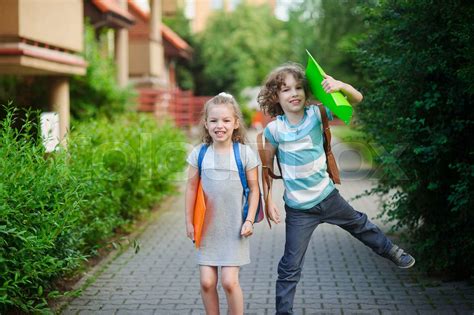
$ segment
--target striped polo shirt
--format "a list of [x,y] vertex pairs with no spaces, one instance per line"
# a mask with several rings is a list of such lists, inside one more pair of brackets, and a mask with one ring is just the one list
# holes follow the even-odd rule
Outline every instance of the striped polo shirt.
[[[284,198],[285,203],[292,208],[302,210],[306,210],[312,208],[323,200],[333,191],[335,187],[327,172],[326,157],[324,150],[323,143],[322,122],[320,112],[317,106],[311,105],[306,107],[303,119],[297,125],[292,125],[287,119],[285,115],[280,115],[273,121],[268,124],[264,131],[265,138],[277,149],[277,155],[280,161],[285,189]],[[332,115],[326,107],[328,118],[332,121]]]

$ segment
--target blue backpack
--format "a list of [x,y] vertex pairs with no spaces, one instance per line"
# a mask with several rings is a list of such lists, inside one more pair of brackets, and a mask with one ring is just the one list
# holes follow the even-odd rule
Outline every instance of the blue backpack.
[[[240,148],[238,142],[233,142],[233,147],[234,155],[237,166],[240,179],[243,189],[244,201],[243,214],[243,221],[245,221],[247,217],[249,206],[249,198],[250,190],[247,183],[246,174],[242,162],[240,155]],[[198,169],[199,175],[201,178],[202,162],[209,146],[208,144],[203,144],[200,149],[198,157]],[[264,211],[263,211],[261,194],[259,191],[259,201],[256,214],[254,220],[255,223],[262,221],[264,217]]]

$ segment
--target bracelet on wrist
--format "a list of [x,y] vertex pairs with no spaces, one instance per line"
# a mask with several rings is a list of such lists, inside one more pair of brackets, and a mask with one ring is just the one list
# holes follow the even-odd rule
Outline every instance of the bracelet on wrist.
[[247,222],[247,221],[251,223],[251,224],[253,228],[254,222],[249,219],[246,219],[245,222]]

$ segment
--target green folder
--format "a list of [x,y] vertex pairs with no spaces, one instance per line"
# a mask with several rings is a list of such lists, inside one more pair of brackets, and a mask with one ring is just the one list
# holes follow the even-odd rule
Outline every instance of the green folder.
[[308,61],[306,69],[306,77],[307,77],[310,89],[314,96],[326,106],[329,110],[343,121],[348,126],[352,117],[353,108],[342,93],[338,92],[330,93],[326,93],[322,87],[321,83],[324,79],[324,71],[315,60],[312,56],[308,50],[306,50],[308,57]]

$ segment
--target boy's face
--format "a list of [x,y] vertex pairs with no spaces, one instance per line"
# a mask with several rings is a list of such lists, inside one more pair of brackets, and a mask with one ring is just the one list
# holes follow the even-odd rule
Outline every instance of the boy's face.
[[285,114],[291,113],[298,114],[304,111],[305,102],[306,100],[304,88],[302,82],[298,82],[292,74],[287,74],[285,78],[284,83],[278,92],[278,96],[279,102]]

